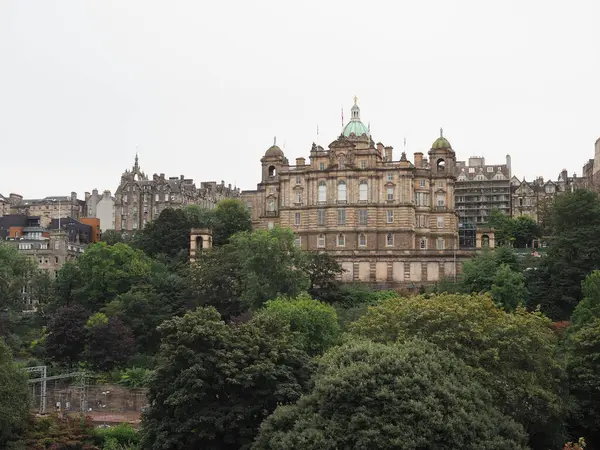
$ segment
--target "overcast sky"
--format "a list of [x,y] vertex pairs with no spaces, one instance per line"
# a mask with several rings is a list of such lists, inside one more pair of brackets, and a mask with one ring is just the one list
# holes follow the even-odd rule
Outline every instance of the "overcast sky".
[[275,137],[292,163],[299,156],[307,157],[319,126],[319,144],[326,146],[341,132],[341,107],[347,121],[355,94],[358,98],[363,122],[370,123],[373,139],[395,147],[394,159],[399,158],[406,137],[409,160],[415,151],[427,151],[443,127],[460,160],[477,154],[492,163],[504,163],[506,153],[512,155],[513,173],[520,178],[540,176],[555,179],[562,168],[581,174],[583,164],[593,156],[594,141],[600,136],[600,0],[490,0],[350,1],[254,1],[0,0],[0,193],[18,192],[29,198],[56,195],[117,188],[122,171],[131,167],[138,146],[140,164],[147,174],[183,175],[196,181],[221,180],[251,190],[260,180],[260,159]]

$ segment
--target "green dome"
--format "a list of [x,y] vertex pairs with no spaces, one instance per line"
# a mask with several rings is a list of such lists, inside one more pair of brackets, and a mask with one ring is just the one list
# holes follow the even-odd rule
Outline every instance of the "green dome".
[[365,133],[368,137],[368,130],[366,126],[360,121],[350,121],[345,127],[343,131],[344,136],[348,137],[352,134],[358,137],[362,136]]
[[440,136],[432,145],[432,149],[452,149],[451,145],[448,140],[444,137],[443,136],[443,131],[444,130],[440,129]]

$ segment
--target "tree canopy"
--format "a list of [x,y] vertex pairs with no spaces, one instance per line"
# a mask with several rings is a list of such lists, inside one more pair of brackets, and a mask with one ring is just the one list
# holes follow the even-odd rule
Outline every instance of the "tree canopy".
[[29,406],[29,391],[27,387],[27,377],[24,372],[17,367],[13,361],[11,352],[1,336],[0,339],[0,446],[4,447],[9,441],[17,437],[20,431],[25,424],[27,419]]
[[366,341],[347,343],[328,352],[320,362],[312,392],[302,397],[295,405],[281,406],[263,423],[253,448],[257,450],[301,449],[308,450],[343,448],[410,449],[526,449],[526,436],[522,427],[496,409],[491,396],[476,380],[470,368],[452,354],[424,341],[408,341],[402,344],[386,345]]

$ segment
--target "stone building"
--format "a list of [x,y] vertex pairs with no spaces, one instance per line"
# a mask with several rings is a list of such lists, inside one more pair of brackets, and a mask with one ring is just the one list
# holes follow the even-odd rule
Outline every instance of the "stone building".
[[131,170],[127,170],[122,174],[120,184],[115,193],[114,209],[115,213],[115,231],[133,231],[144,228],[147,223],[158,217],[164,208],[177,208],[189,205],[197,205],[208,208],[213,208],[222,199],[240,197],[239,189],[214,182],[203,182],[198,189],[192,179],[187,179],[183,176],[166,178],[164,174],[154,174],[151,180],[142,170],[139,165],[138,156],[136,155],[134,165]]
[[505,164],[487,164],[484,157],[470,157],[467,162],[461,161],[457,162],[456,171],[455,202],[461,228],[466,228],[472,225],[476,227],[486,224],[493,209],[497,209],[507,215],[511,215],[511,193],[510,189],[511,171],[511,157],[507,155]]
[[85,202],[81,200],[77,199],[77,194],[73,191],[70,196],[51,196],[40,199],[24,199],[21,195],[17,194],[11,193],[8,199],[9,206],[8,211],[12,214],[19,214],[40,217],[41,226],[47,227],[52,219],[71,217],[77,219],[84,216],[85,212]]
[[111,190],[105,190],[101,196],[96,188],[91,193],[87,192],[85,194],[86,207],[85,209],[87,218],[99,218],[101,231],[114,230],[115,228],[115,199],[111,194]]
[[374,143],[369,130],[360,119],[360,109],[355,100],[350,120],[339,137],[326,149],[313,143],[308,162],[301,156],[292,165],[275,142],[261,160],[261,180],[255,191],[244,191],[241,196],[251,210],[254,228],[290,227],[296,235],[296,245],[311,251],[326,251],[337,257],[345,270],[343,280],[412,285],[435,281],[455,273],[457,253],[460,261],[467,253],[457,252],[457,219],[454,202],[455,174],[455,154],[446,138],[440,136],[433,144],[426,159],[422,153],[415,153],[412,164],[403,152],[399,159],[393,159],[393,147]]
[[545,216],[551,203],[555,196],[561,193],[581,188],[585,188],[587,186],[585,177],[579,177],[575,174],[570,178],[565,168],[558,176],[556,181],[546,180],[541,176],[532,181],[520,180],[516,177],[512,177],[511,181],[512,203],[512,217],[526,216],[530,217],[538,222]]

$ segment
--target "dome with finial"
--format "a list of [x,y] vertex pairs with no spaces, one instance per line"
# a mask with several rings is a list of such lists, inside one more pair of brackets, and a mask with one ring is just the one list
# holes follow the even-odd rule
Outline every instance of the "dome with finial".
[[276,138],[274,138],[274,141],[272,146],[266,151],[265,156],[266,157],[283,157],[284,155],[283,150],[282,152],[281,148],[276,145]]
[[344,127],[343,134],[346,138],[353,134],[357,137],[364,135],[369,136],[369,131],[367,127],[361,122],[360,117],[360,109],[357,103],[357,98],[355,95],[354,100],[354,104],[351,110],[351,118],[349,123]]
[[451,145],[447,139],[443,136],[443,130],[444,129],[440,128],[440,137],[433,143],[432,148],[433,149],[452,149]]

